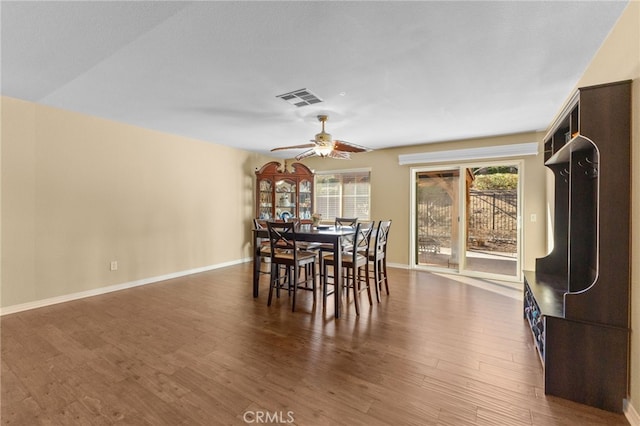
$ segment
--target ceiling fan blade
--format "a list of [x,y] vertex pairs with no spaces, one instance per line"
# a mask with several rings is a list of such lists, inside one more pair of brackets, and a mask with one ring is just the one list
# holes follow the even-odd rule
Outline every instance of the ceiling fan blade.
[[367,152],[372,151],[371,149],[358,145],[344,141],[338,140],[334,140],[334,150],[346,152]]
[[351,158],[349,152],[342,151],[338,151],[334,149],[327,156],[327,157],[337,159],[350,160]]
[[271,152],[280,150],[299,149],[309,149],[296,156],[296,160],[300,160],[315,155],[322,157],[328,157],[338,159],[350,159],[350,153],[366,152],[371,151],[371,149],[344,141],[338,140],[333,140],[330,134],[325,131],[325,123],[328,117],[325,115],[317,115],[318,119],[322,124],[322,131],[315,135],[315,139],[311,140],[312,143],[285,147],[278,147],[270,150]]
[[313,144],[306,144],[298,145],[283,147],[278,147],[270,150],[272,151],[270,152],[282,150],[297,149],[311,148],[315,146],[315,143],[311,143]]
[[296,156],[295,159],[299,161],[303,159],[317,154],[316,153],[313,149],[310,149]]

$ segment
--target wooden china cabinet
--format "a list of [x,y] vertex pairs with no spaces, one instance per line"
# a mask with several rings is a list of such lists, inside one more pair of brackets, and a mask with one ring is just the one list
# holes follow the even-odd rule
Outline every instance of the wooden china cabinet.
[[313,172],[302,163],[293,163],[287,169],[286,162],[283,167],[279,162],[274,161],[266,164],[256,171],[256,217],[265,220],[283,220],[288,216],[298,218],[304,223],[311,223],[311,218],[313,211]]

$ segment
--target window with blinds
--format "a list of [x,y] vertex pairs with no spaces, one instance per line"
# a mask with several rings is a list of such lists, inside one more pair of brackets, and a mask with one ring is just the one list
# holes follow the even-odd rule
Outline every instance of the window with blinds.
[[334,171],[325,173],[321,172],[316,172],[315,179],[315,212],[320,213],[323,220],[332,220],[338,217],[356,217],[362,220],[368,220],[370,217],[370,170],[364,171]]

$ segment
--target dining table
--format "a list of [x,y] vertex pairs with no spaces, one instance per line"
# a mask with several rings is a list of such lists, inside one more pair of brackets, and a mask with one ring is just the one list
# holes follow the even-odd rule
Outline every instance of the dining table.
[[[295,231],[296,240],[301,241],[331,244],[333,248],[333,255],[336,263],[336,270],[340,270],[342,257],[342,242],[343,238],[354,235],[355,231],[353,227],[318,226],[314,226],[310,224],[300,224]],[[252,229],[254,244],[253,293],[254,298],[258,297],[259,293],[259,287],[260,265],[261,260],[260,251],[260,241],[269,238],[267,228]],[[341,311],[342,278],[340,273],[334,273],[334,285],[335,289],[334,300],[335,304],[334,313],[335,318],[339,318]]]

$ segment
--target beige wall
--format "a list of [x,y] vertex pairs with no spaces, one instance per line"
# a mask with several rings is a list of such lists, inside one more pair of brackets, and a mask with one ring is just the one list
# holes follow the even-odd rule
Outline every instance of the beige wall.
[[[7,307],[190,270],[242,260],[250,256],[249,220],[253,214],[254,169],[266,162],[268,158],[231,148],[160,133],[9,98],[2,97],[2,268],[1,307]],[[118,260],[118,271],[109,271],[111,260]]]
[[[543,134],[528,133],[513,135],[429,144],[408,147],[388,149],[353,155],[350,161],[315,158],[304,159],[305,164],[313,170],[330,170],[367,167],[371,167],[371,219],[378,220],[390,218],[393,222],[389,244],[389,262],[408,266],[410,255],[410,169],[416,165],[399,165],[398,156],[402,154],[422,153],[529,142],[541,142]],[[523,217],[528,219],[533,212],[541,219],[545,214],[545,169],[540,155],[523,157],[524,165],[522,172],[524,198],[523,209]],[[546,254],[546,236],[544,220],[540,220],[535,223],[524,221],[523,262],[524,269],[533,269],[535,265],[535,258]],[[483,161],[487,163],[501,158],[497,158]]]
[[631,364],[630,401],[636,413],[640,413],[640,268],[633,266],[640,265],[640,191],[636,188],[640,188],[640,2],[632,0],[611,33],[596,55],[578,83],[578,87],[629,79],[633,79],[632,94],[632,167],[632,229],[631,290],[632,294],[631,311]]
[[[183,138],[5,97],[2,101],[2,267],[1,306],[5,308],[199,268],[239,261],[250,256],[250,238],[248,224],[253,215],[254,169],[273,159],[222,146]],[[389,257],[389,262],[407,265],[409,260],[409,192],[410,167],[397,165],[400,154],[539,141],[543,135],[533,133],[382,150],[358,155],[351,161],[308,159],[304,163],[316,169],[372,167],[372,214],[374,218],[390,218],[394,220]],[[524,160],[524,218],[535,212],[542,218],[544,202],[544,169],[537,155]],[[535,257],[545,254],[544,222],[525,223],[524,256],[526,268],[532,268]],[[109,271],[109,262],[118,260],[118,271]]]

